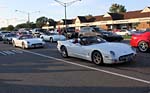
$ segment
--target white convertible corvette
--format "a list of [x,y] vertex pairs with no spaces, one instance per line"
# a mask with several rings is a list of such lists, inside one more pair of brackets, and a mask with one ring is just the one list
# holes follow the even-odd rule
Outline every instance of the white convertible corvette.
[[74,43],[74,40],[58,41],[58,43],[57,47],[63,57],[69,57],[67,56],[75,57],[91,61],[95,63],[96,64],[103,64],[101,63],[112,64],[118,63],[129,62],[134,61],[134,57],[136,56],[136,51],[130,46],[126,44],[120,43],[113,43],[107,42],[101,38],[92,36],[88,37],[83,37],[78,39],[78,43]]
[[45,43],[44,41],[43,43],[43,40],[39,38],[34,38],[30,35],[23,35],[12,39],[13,46],[16,47],[16,46],[19,47],[24,48],[22,49],[29,48],[33,48],[40,47],[44,47]]
[[40,39],[41,38],[46,41],[54,42],[60,40],[58,41],[62,41],[66,40],[66,37],[62,35],[60,35],[57,33],[53,33],[55,32],[47,34],[40,35]]

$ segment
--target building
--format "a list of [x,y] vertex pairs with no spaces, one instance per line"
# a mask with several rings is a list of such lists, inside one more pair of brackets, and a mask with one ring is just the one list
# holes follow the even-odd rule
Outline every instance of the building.
[[[127,27],[129,29],[135,28],[138,29],[143,29],[150,28],[150,7],[145,7],[143,10],[129,11],[125,13],[107,13],[103,15],[94,16],[90,15],[86,16],[78,16],[74,19],[68,19],[66,20],[67,26],[68,27],[74,27],[76,29],[80,29],[81,27],[88,26],[97,26],[103,29],[109,30],[110,28],[110,30],[115,29],[121,29],[123,27]],[[65,21],[64,19],[59,21],[58,20],[56,28],[64,28],[65,26]]]

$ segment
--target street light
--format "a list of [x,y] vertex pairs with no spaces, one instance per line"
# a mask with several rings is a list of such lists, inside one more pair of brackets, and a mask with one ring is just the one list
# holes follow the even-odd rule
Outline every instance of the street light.
[[67,33],[67,20],[66,22],[67,16],[67,11],[66,10],[67,6],[69,6],[78,1],[82,1],[80,0],[76,0],[69,2],[63,2],[56,0],[54,0],[65,8],[65,29]]
[[19,12],[22,13],[27,14],[27,19],[28,19],[27,23],[30,23],[30,14],[33,13],[40,13],[40,11],[29,12],[17,10],[15,10],[15,12]]

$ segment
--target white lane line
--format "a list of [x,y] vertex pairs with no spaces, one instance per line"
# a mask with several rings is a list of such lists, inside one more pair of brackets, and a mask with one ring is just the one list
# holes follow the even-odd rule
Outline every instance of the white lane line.
[[17,50],[11,50],[12,52],[17,53],[23,53],[23,51]]
[[105,70],[92,67],[80,64],[76,63],[75,63],[61,59],[49,56],[37,53],[25,50],[22,50],[22,51],[36,55],[47,58],[52,59],[59,61],[60,61],[70,64],[82,67],[94,70],[101,72],[108,73],[106,74],[111,74],[116,76],[120,76],[121,77],[126,78],[137,81],[148,84],[150,84],[150,81],[145,80],[133,77],[121,74],[109,71]]
[[1,54],[5,56],[8,55],[0,51],[0,55]]
[[6,54],[9,55],[13,55],[16,54],[10,51],[2,51]]

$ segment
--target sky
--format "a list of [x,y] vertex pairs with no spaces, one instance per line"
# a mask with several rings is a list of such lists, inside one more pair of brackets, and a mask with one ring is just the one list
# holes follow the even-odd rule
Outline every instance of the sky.
[[[46,16],[45,17],[54,19],[56,21],[63,19],[64,19],[65,12],[64,6],[61,5],[54,0],[0,0],[0,27],[6,26],[12,24],[10,25],[15,25],[21,23],[23,23],[27,21],[28,13],[30,14],[30,21],[35,22],[36,19],[42,16]],[[110,6],[114,3],[120,4],[125,6],[128,12],[129,11],[141,10],[148,6],[150,7],[150,0],[83,0],[79,1],[73,0],[57,0],[64,3],[68,3],[73,1],[77,1],[72,4],[68,4],[67,8],[67,19],[72,19],[77,17],[78,16],[93,15],[93,16],[106,14],[109,10]],[[18,10],[18,12],[14,11],[17,10]],[[39,11],[41,12],[36,12]]]

